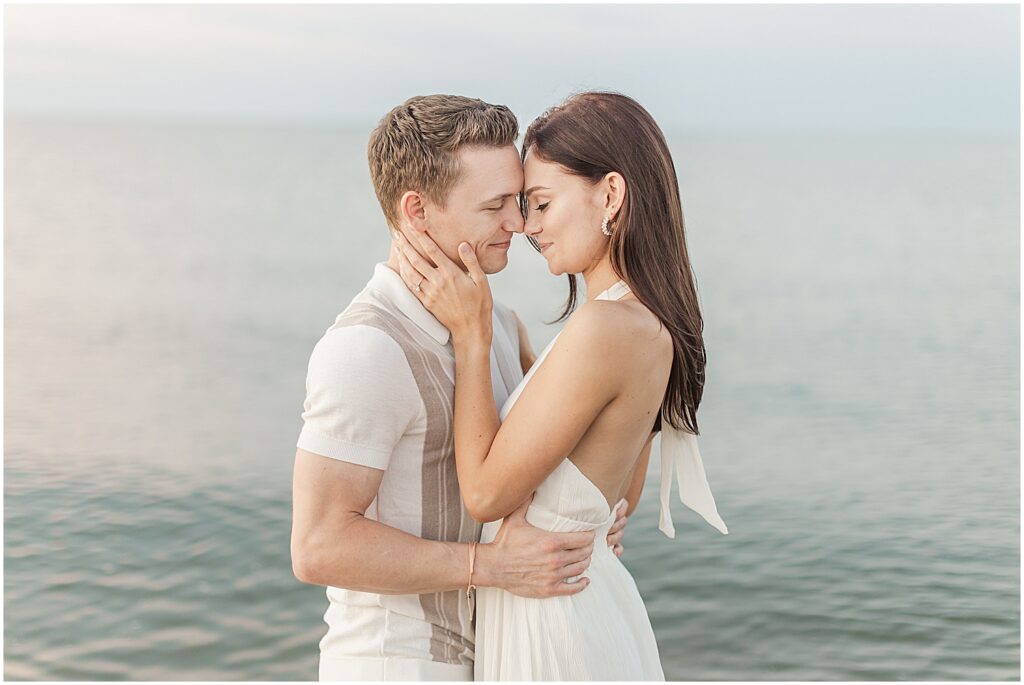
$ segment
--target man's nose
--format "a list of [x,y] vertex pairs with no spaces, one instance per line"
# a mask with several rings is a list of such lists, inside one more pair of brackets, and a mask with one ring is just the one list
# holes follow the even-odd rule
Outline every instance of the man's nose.
[[522,214],[518,210],[507,219],[503,227],[507,231],[515,233],[523,233],[525,223]]

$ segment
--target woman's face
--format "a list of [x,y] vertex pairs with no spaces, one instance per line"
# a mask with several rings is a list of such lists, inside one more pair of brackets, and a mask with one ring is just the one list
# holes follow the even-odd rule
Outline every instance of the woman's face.
[[608,241],[601,229],[604,213],[604,203],[601,184],[591,184],[584,178],[568,173],[558,164],[539,159],[531,148],[527,153],[524,163],[524,184],[527,207],[524,232],[537,241],[552,274],[581,273],[600,260],[608,249]]

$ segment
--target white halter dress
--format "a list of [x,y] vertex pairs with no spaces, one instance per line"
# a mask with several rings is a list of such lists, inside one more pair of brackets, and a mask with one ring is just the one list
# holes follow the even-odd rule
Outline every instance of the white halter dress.
[[[644,604],[632,576],[607,545],[601,543],[615,519],[602,492],[567,457],[538,488],[525,517],[530,524],[554,532],[595,530],[595,544],[591,565],[581,576],[590,577],[590,586],[575,595],[540,599],[524,598],[496,588],[477,588],[474,679],[479,680],[559,681],[568,680],[665,680],[652,627]],[[673,467],[677,473],[681,500],[724,534],[729,532],[718,513],[708,485],[694,435],[674,429],[663,417],[661,445],[662,474],[660,530],[669,537],[675,537],[668,505]],[[556,335],[503,405],[500,416],[503,421],[557,340]],[[628,286],[622,280],[594,298],[617,300],[629,292]],[[492,542],[502,523],[501,519],[484,524],[480,542]]]

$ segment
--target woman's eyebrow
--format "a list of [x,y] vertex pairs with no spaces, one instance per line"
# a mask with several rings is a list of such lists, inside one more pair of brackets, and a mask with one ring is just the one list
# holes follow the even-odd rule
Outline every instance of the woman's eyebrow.
[[534,192],[538,190],[545,190],[550,189],[544,186],[536,185],[525,191],[524,195],[527,196],[531,195]]

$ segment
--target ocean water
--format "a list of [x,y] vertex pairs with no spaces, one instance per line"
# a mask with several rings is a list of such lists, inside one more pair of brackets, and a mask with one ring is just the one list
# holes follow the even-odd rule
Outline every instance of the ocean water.
[[[731,535],[722,536],[675,499],[676,540],[657,532],[657,460],[653,457],[645,496],[627,528],[624,559],[645,598],[670,680],[1020,680],[1020,215],[1019,138],[966,135],[797,135],[678,131],[669,135],[680,176],[690,248],[704,312],[709,377],[699,415],[706,472]],[[365,130],[8,119],[5,132],[4,677],[13,680],[315,680],[326,599],[322,588],[295,581],[289,559],[291,471],[311,347],[387,254],[388,237],[365,170]],[[538,351],[552,338],[566,286],[521,239],[514,241],[509,269],[492,279],[495,295],[521,313]]]

